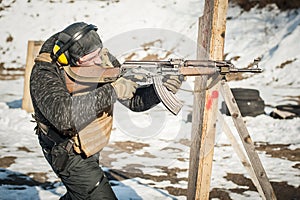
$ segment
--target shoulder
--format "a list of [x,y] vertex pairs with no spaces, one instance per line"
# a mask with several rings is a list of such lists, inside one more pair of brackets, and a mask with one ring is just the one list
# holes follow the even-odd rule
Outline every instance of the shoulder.
[[51,71],[55,72],[58,67],[56,64],[47,62],[40,61],[36,61],[33,67],[32,71],[49,71],[53,72]]
[[59,69],[57,65],[53,63],[37,61],[34,65],[32,69],[31,76],[30,80],[31,79],[42,79],[46,77],[51,78],[57,77],[61,77],[60,69]]

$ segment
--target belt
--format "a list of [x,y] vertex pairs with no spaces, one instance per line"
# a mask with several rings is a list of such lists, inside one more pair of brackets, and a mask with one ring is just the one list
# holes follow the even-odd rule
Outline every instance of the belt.
[[[38,127],[40,130],[41,137],[45,139],[46,141],[47,139],[52,141],[52,143],[59,144],[63,142],[64,142],[69,139],[69,138],[63,135],[58,133],[52,128],[40,122],[37,122]],[[45,136],[47,137],[42,137]]]

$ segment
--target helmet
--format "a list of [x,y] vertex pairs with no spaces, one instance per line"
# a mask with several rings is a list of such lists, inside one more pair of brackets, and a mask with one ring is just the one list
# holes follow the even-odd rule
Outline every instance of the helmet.
[[82,57],[98,49],[103,47],[102,41],[97,33],[97,27],[91,24],[87,24],[83,22],[78,22],[70,25],[58,34],[58,39],[55,43],[52,55],[52,59],[54,62],[58,61],[62,65],[69,65],[76,66],[76,63],[80,57]]

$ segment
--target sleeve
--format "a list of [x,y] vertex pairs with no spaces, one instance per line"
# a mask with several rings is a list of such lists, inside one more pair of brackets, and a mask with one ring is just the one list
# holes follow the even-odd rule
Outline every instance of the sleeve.
[[[108,107],[113,105],[117,97],[113,88],[110,84],[107,84],[83,95],[77,96],[71,96],[67,90],[63,80],[60,75],[55,69],[57,67],[52,64],[42,62],[36,64],[32,71],[30,82],[30,89],[32,100],[35,105],[42,114],[58,131],[63,132],[71,130],[77,130],[86,125],[94,119]],[[45,65],[49,65],[48,67],[44,67]]]
[[148,110],[155,106],[161,102],[157,95],[153,86],[154,85],[148,85],[148,86],[140,88],[137,89],[132,99],[128,100],[120,100],[118,101],[127,107],[131,110],[136,112],[140,112]]

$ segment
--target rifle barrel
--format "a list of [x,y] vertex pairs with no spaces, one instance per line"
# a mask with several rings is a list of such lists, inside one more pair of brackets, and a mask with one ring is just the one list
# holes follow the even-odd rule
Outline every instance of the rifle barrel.
[[240,69],[236,68],[234,69],[230,69],[230,72],[236,73],[240,72],[243,73],[247,72],[252,73],[261,73],[262,71],[263,70],[259,68],[247,69],[246,68]]

